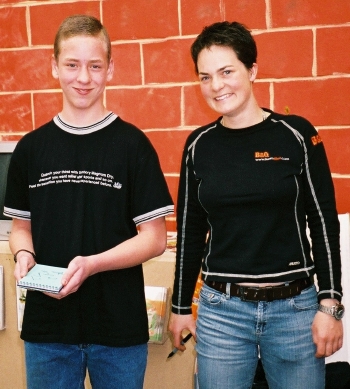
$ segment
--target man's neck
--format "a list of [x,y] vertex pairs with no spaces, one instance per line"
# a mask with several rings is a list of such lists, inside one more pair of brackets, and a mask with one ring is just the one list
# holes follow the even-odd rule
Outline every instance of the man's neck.
[[105,118],[110,112],[103,105],[100,109],[96,110],[92,110],[76,109],[72,110],[63,108],[59,115],[62,121],[72,126],[76,127],[80,127],[89,126],[98,122]]

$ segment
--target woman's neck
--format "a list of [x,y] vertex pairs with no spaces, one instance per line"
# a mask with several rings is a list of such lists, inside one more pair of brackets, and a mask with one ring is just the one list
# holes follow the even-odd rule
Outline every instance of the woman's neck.
[[261,122],[266,119],[269,113],[263,110],[260,107],[255,99],[256,98],[251,98],[244,105],[228,114],[223,114],[222,123],[225,127],[232,129],[238,129],[250,127]]

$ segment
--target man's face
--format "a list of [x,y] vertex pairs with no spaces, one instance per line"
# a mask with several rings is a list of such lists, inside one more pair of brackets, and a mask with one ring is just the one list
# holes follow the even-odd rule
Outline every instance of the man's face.
[[112,59],[108,64],[106,43],[100,36],[95,37],[83,35],[79,35],[61,41],[60,46],[60,53],[58,59],[52,59],[52,71],[53,77],[59,80],[63,93],[63,108],[71,110],[99,110],[103,105],[103,93],[105,88],[106,82],[112,78],[113,72],[113,63]]

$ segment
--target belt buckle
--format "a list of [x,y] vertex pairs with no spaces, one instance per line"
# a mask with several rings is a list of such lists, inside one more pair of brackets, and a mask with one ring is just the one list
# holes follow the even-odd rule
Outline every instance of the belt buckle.
[[[259,299],[260,298],[255,298],[258,294],[258,292],[263,290],[264,292],[265,298],[261,299],[260,301],[265,301],[270,302],[274,300],[274,296],[273,289],[275,287],[269,286],[263,288],[245,287],[240,286],[239,290],[240,294],[240,298],[242,301],[253,302],[259,301]],[[255,291],[254,298],[254,299],[250,299],[245,296],[248,294],[248,289],[252,291]]]
[[246,297],[248,293],[248,289],[251,290],[255,290],[255,296],[256,296],[259,289],[260,288],[247,287],[239,286],[239,293],[241,301],[254,302],[255,302],[259,300],[253,300],[249,299]]

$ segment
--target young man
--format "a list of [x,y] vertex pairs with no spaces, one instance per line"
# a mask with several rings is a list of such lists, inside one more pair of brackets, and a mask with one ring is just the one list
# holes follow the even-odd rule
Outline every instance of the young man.
[[13,218],[13,228],[9,245],[15,256],[15,277],[18,281],[37,263],[68,268],[62,278],[63,289],[57,295],[28,290],[21,337],[25,342],[27,389],[83,388],[87,368],[94,389],[117,388],[142,389],[147,357],[148,328],[142,269],[143,262],[162,253],[166,244],[165,215],[173,213],[173,206],[156,153],[145,135],[138,129],[107,110],[103,103],[103,92],[113,73],[110,38],[100,21],[90,16],[76,15],[63,20],[56,36],[52,64],[53,77],[59,80],[63,93],[63,109],[53,120],[22,138],[15,151],[10,164],[4,213]]

